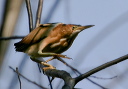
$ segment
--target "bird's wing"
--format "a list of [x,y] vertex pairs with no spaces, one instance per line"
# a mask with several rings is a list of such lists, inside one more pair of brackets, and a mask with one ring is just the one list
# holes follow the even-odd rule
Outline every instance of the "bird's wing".
[[46,37],[47,37],[47,36],[52,29],[58,24],[60,23],[53,23],[51,24],[40,24],[39,27],[36,28],[32,31],[25,37],[19,42],[18,42],[14,44],[16,51],[22,52],[26,50],[29,46],[38,42]]

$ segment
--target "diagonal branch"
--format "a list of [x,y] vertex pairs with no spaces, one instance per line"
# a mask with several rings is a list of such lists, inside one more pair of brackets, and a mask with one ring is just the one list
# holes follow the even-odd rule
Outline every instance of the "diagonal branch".
[[[59,57],[57,57],[58,60],[62,60],[60,61],[63,62],[63,63],[74,71],[74,74],[76,72],[81,75],[80,71],[79,71],[67,63],[62,59]],[[88,78],[86,78],[87,80],[94,84],[98,86],[102,89],[106,89],[106,88],[95,82]]]
[[116,64],[125,60],[128,59],[128,54],[126,55],[121,57],[114,60],[101,65],[102,66],[99,66],[81,75],[75,78],[72,78],[69,73],[65,72],[67,71],[53,69],[49,69],[45,71],[45,74],[49,76],[56,77],[63,79],[65,83],[62,89],[71,89],[80,81],[84,79],[97,72],[101,70]]
[[77,83],[85,78],[86,78],[95,73],[101,70],[116,64],[125,60],[128,59],[128,54],[127,54],[123,56],[114,60],[101,65],[102,66],[99,66],[81,75],[75,78],[76,82]]

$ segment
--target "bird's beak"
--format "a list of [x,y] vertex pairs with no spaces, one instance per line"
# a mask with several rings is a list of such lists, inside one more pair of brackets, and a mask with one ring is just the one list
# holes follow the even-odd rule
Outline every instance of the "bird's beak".
[[85,29],[95,26],[93,25],[88,25],[84,26],[81,26],[77,27],[77,31],[81,32],[82,31]]

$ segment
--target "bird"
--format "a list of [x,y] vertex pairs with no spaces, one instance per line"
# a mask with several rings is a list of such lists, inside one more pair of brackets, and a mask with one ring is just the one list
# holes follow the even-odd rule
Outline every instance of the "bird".
[[14,44],[15,48],[15,50],[19,52],[23,52],[27,54],[33,59],[41,57],[55,57],[68,58],[70,58],[65,55],[60,54],[62,53],[69,49],[71,46],[73,42],[79,33],[85,29],[95,26],[93,25],[86,25],[84,26],[72,24],[56,23],[47,23],[45,24],[38,24],[40,25],[33,30],[26,36],[20,41]]

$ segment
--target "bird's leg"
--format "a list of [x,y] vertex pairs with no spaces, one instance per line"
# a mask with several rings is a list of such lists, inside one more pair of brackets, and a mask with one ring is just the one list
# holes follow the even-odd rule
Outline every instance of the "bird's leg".
[[66,62],[62,60],[63,59],[57,56],[55,56],[45,61],[46,63],[54,59],[56,59],[63,63],[63,64],[67,65],[67,63]]
[[51,58],[45,61],[46,63],[56,58],[54,57]]
[[45,71],[49,69],[57,69],[55,67],[51,65],[44,62],[41,62],[42,65],[47,66],[43,68],[43,71]]
[[38,51],[38,54],[44,56],[44,57],[47,56],[58,56],[59,57],[71,59],[72,58],[67,57],[66,55],[56,54],[56,53],[44,52]]
[[64,64],[66,65],[68,64],[59,57],[55,56],[55,58]]
[[30,57],[31,60],[37,63],[39,63],[45,66],[44,68],[43,66],[43,71],[45,71],[49,69],[55,69],[55,67],[51,66],[53,65],[48,64],[45,62],[43,62],[35,58]]
[[38,60],[38,59],[31,57],[30,58],[31,60],[37,63],[41,63],[43,61]]
[[43,57],[54,56],[63,57],[61,58],[66,58],[71,59],[65,55],[57,54],[58,53],[46,52],[42,52],[42,50],[50,43],[42,42],[39,46],[38,54],[42,56]]

